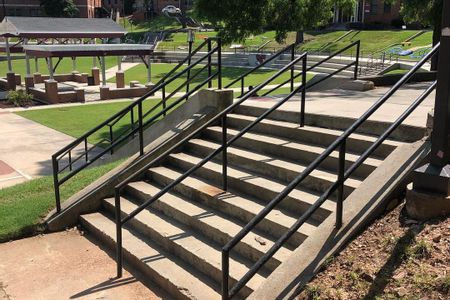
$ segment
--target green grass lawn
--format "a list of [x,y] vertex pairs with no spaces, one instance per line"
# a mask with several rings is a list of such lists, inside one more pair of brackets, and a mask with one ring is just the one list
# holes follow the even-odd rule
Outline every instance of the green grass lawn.
[[[7,188],[0,189],[0,242],[15,239],[36,233],[42,229],[42,219],[51,210],[55,207],[55,202],[53,186],[53,178],[48,176],[33,180]],[[120,161],[98,167],[88,169],[76,175],[74,178],[63,185],[61,191],[61,196],[63,201],[82,189],[118,165]]]
[[[261,83],[277,72],[278,71],[265,69],[264,70],[260,69],[246,78],[244,83],[247,88],[249,85],[255,86]],[[249,70],[248,68],[240,67],[223,67],[222,71],[223,85],[225,86],[238,77]],[[130,69],[125,72],[126,81],[136,80],[142,83],[147,81],[145,66],[141,64]],[[164,63],[160,64],[152,64],[152,79],[153,83],[157,82],[161,79],[172,69],[177,65],[175,64],[167,64]],[[185,81],[186,77],[174,80],[175,81],[167,86],[167,91],[173,91]],[[192,87],[200,83],[207,78],[207,72],[203,71],[196,79],[192,81]],[[276,79],[274,80],[272,84],[280,83],[288,79],[290,73],[286,72]],[[196,66],[190,74],[195,74],[196,70],[200,70],[203,66]],[[240,87],[240,83],[236,83],[231,87]],[[109,82],[114,82],[116,78],[112,78]]]
[[[417,30],[375,30],[371,31],[357,31],[353,32],[337,42],[330,44],[326,47],[323,48],[328,51],[336,51],[357,40],[361,40],[361,50],[364,56],[365,55],[378,51],[383,50],[392,45],[400,44],[418,32]],[[320,48],[320,45],[325,45],[329,42],[337,39],[337,38],[345,33],[343,30],[329,33],[316,35],[314,39],[304,44],[305,45],[300,48],[304,50]],[[411,41],[412,45],[406,48],[425,46],[432,43],[431,42],[432,33],[428,32]]]
[[[82,105],[78,106],[62,107],[46,109],[17,112],[18,115],[59,131],[74,137],[79,137],[131,103],[130,100],[126,102],[119,102],[103,104]],[[109,136],[109,127],[104,127],[87,140],[92,144],[96,144],[102,141],[104,138]],[[118,136],[122,131],[127,129],[130,121],[130,117],[126,116],[114,126],[114,135]],[[159,102],[159,99],[149,99],[144,102],[143,109],[144,113]],[[137,116],[136,110],[134,115]]]
[[[77,59],[77,71],[84,73],[90,73],[93,63],[93,59],[89,57],[81,57]],[[57,74],[72,73],[72,60],[69,58],[64,58],[60,63],[55,73]],[[25,59],[20,60],[12,60],[13,68],[14,72],[23,76],[26,75],[26,66]],[[46,62],[44,59],[39,59],[39,72],[42,74],[48,74],[48,70]],[[117,65],[117,57],[106,57],[105,60],[107,69]],[[5,77],[7,72],[7,61],[0,61],[0,76]],[[30,60],[31,71],[32,73],[36,72],[34,59]],[[53,59],[53,64],[55,65],[58,59]]]

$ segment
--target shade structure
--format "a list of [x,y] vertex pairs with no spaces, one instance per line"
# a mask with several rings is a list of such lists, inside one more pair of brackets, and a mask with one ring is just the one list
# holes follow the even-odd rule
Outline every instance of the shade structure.
[[6,17],[0,24],[0,36],[7,37],[15,37],[32,39],[43,38],[119,38],[124,36],[127,32],[124,28],[110,19],[104,18],[59,18],[37,17]]
[[44,58],[47,57],[86,57],[119,56],[128,55],[145,56],[153,53],[153,46],[144,44],[78,44],[64,45],[57,44],[53,45],[25,45],[23,46],[25,54],[32,57]]

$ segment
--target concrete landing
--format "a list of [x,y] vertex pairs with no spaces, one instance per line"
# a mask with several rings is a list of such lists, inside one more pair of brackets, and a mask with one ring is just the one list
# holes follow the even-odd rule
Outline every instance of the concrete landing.
[[[306,113],[317,114],[355,118],[359,118],[374,103],[390,89],[386,87],[378,87],[373,90],[367,91],[353,91],[338,89],[319,91],[307,92],[306,101]],[[394,121],[408,107],[431,83],[418,83],[416,84],[407,84],[398,91],[370,118],[370,120],[385,121]],[[427,114],[434,106],[435,93],[432,93],[411,115],[403,124],[425,127],[427,118]],[[255,99],[246,101],[245,105],[268,108],[274,105],[280,98],[272,97],[274,98]],[[293,97],[292,99],[280,107],[279,110],[294,111],[300,111],[300,97]]]
[[85,237],[75,230],[44,235],[6,243],[0,244],[1,259],[0,264],[0,299],[116,299],[147,299],[152,300],[162,298],[161,292],[154,287],[144,286],[139,279],[125,270],[123,278],[119,279],[114,279],[116,268],[115,261],[103,250],[89,240],[89,236]]

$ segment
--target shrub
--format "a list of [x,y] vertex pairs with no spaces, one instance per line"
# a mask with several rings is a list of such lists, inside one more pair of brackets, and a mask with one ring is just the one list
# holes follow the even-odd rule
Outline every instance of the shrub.
[[16,91],[10,91],[7,96],[8,102],[8,103],[18,107],[24,107],[32,105],[33,96],[25,91],[26,90],[18,90]]

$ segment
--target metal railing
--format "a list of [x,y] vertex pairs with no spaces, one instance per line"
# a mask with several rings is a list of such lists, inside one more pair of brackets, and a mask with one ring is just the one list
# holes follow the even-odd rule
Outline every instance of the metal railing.
[[[115,187],[116,228],[117,232],[116,243],[117,241],[117,273],[118,277],[122,277],[122,227],[129,221],[160,198],[178,184],[212,159],[217,155],[222,154],[222,179],[223,189],[226,190],[228,185],[227,180],[227,150],[233,143],[279,107],[299,92],[306,93],[306,72],[302,72],[303,74],[301,81],[301,85],[295,88],[289,95],[285,97],[257,119],[234,136],[227,141],[227,115],[253,95],[250,93],[244,96],[211,119],[199,128],[190,134],[185,138],[131,175]],[[206,157],[200,162],[182,175],[166,186],[151,198],[147,200],[132,212],[122,218],[121,215],[121,204],[120,202],[122,190],[125,186],[139,176],[147,171],[150,167],[159,162],[176,149],[183,145],[210,126],[221,121],[223,138],[221,146]],[[292,67],[301,62],[304,70],[306,69],[307,58],[307,54],[305,53],[296,58],[269,78],[255,88],[253,92],[258,92],[274,80],[286,72],[290,71]]]
[[[169,72],[152,88],[146,94],[135,101],[54,154],[52,156],[52,161],[56,206],[58,214],[61,210],[60,186],[80,172],[108,153],[112,154],[128,140],[138,135],[140,156],[144,155],[144,130],[160,118],[163,117],[178,105],[207,84],[210,89],[213,85],[213,81],[217,76],[217,88],[222,89],[221,39],[212,38],[206,40]],[[161,92],[161,100],[144,113],[144,102],[157,92]],[[175,80],[186,77],[187,79],[166,96],[166,91],[169,84],[176,85]],[[104,137],[97,143],[91,146],[88,140],[106,132],[110,136]],[[191,61],[192,57],[206,46],[208,52],[194,62]],[[191,89],[188,87],[205,71],[207,71],[206,79],[202,80]],[[175,98],[176,94],[180,91],[186,86],[187,91],[183,96]],[[121,128],[120,132],[114,136],[114,126]],[[217,55],[217,62],[212,64],[212,55]],[[64,165],[62,160],[68,160]],[[186,67],[181,71],[177,71],[183,67]],[[216,70],[213,72],[213,65]]]
[[[304,123],[306,90],[316,84],[307,85],[307,53],[304,53],[298,57],[291,56],[293,60],[252,90],[252,93],[247,93],[221,112],[169,149],[151,161],[140,168],[117,185],[115,187],[115,212],[116,232],[117,276],[122,277],[123,255],[123,249],[122,230],[123,226],[188,177],[215,157],[221,154],[222,158],[222,187],[225,192],[228,189],[227,174],[228,165],[227,150],[231,145],[281,106],[298,93],[302,92],[300,111],[301,118],[300,123],[302,127]],[[143,174],[150,168],[159,163],[174,151],[182,146],[210,126],[220,122],[222,127],[222,144],[198,163],[162,189],[153,196],[146,200],[132,212],[123,217],[121,211],[121,198],[122,190],[131,182]],[[279,100],[269,109],[228,140],[227,127],[227,115],[266,86],[287,72],[291,73],[291,78],[294,78],[293,68],[301,62],[302,69],[300,75],[295,76],[296,79],[301,75],[301,85],[294,87],[288,95]],[[334,75],[331,73],[326,79]],[[320,66],[320,62],[315,64]],[[328,61],[327,58],[322,61]]]
[[[319,156],[301,173],[287,185],[285,189],[278,195],[231,240],[222,248],[222,299],[226,300],[235,296],[246,284],[263,266],[287,241],[321,206],[333,193],[337,191],[336,210],[336,226],[339,230],[343,223],[344,186],[345,182],[353,173],[389,136],[394,130],[400,126],[403,122],[431,93],[436,87],[436,82],[434,82],[406,109],[370,147],[350,166],[346,169],[345,161],[347,140],[350,135],[356,132],[359,127],[383,105],[401,87],[410,80],[415,73],[434,55],[439,51],[439,44],[433,50],[418,63],[399,81],[383,96],[375,103]],[[230,290],[229,286],[229,259],[230,251],[250,232],[291,192],[308,176],[319,167],[321,163],[331,155],[335,151],[339,151],[338,175],[337,179],[303,214],[274,244],[250,269]]]
[[[267,66],[286,53],[290,53],[290,59],[292,62],[295,58],[295,52],[296,44],[292,44],[272,55],[262,63],[250,69],[226,85],[225,88],[229,88],[239,82],[241,87],[241,91],[240,98],[246,94],[251,91],[245,91],[245,78],[250,75],[254,73],[254,72]],[[291,72],[291,76],[290,80],[291,84],[291,92],[293,91],[294,85],[293,83],[295,78],[293,77],[294,67],[292,67]]]

